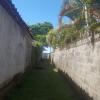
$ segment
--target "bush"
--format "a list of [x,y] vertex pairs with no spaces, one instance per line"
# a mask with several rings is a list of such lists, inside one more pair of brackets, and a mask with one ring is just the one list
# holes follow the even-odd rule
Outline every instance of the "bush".
[[100,32],[100,22],[98,23],[93,23],[90,28],[91,31],[94,32]]
[[49,44],[50,45],[55,48],[56,47],[63,47],[67,42],[67,44],[72,42],[73,41],[77,40],[79,37],[79,33],[76,29],[75,26],[74,27],[73,25],[69,27],[65,27],[60,30],[61,31],[56,30],[52,30],[48,33],[47,37],[47,41]]

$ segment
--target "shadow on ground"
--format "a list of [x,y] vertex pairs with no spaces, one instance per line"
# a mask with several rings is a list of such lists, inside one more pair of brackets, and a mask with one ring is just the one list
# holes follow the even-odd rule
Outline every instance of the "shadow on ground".
[[52,66],[51,65],[48,61],[43,61],[36,67],[38,68],[33,69],[30,73],[26,73],[24,76],[23,81],[9,92],[7,96],[6,95],[5,100],[78,100],[78,99],[73,91],[64,79],[59,73],[57,69],[56,69]]

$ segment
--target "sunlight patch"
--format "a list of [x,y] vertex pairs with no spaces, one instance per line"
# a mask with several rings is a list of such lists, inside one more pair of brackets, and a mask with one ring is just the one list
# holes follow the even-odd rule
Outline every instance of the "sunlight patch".
[[54,72],[58,72],[58,69],[56,68],[53,69]]

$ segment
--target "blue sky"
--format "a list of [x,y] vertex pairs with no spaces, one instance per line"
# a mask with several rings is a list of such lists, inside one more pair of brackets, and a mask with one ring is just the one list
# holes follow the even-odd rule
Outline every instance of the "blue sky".
[[12,1],[15,5],[18,11],[27,24],[35,24],[41,22],[47,21],[53,23],[53,24],[56,28],[58,25],[58,16],[61,8],[62,0],[12,0]]

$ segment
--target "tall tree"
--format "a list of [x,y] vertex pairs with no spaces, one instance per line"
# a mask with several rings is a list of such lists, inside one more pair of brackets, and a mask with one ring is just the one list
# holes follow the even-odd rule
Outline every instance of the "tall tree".
[[43,22],[45,23],[40,23],[33,25],[30,26],[32,30],[33,35],[38,34],[42,35],[43,34],[47,34],[52,28],[53,30],[53,25],[49,22]]
[[33,35],[34,40],[35,38],[35,45],[42,46],[43,46],[47,45],[46,40],[46,36],[48,32],[52,29],[53,29],[53,25],[49,22],[46,22],[42,23],[38,23],[34,25],[31,25],[30,27],[32,31]]

